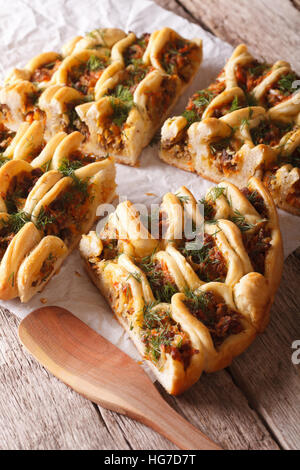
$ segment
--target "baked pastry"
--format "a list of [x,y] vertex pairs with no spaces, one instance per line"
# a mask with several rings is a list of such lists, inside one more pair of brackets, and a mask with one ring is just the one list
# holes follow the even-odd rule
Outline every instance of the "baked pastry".
[[223,182],[209,190],[206,196],[198,203],[187,188],[181,187],[175,194],[169,193],[164,196],[159,212],[150,217],[138,210],[128,201],[122,202],[109,217],[98,235],[94,230],[81,238],[80,249],[88,274],[107,300],[118,320],[126,330],[144,359],[148,362],[159,380],[170,394],[179,394],[196,382],[203,371],[212,372],[228,366],[234,357],[243,352],[260,332],[267,326],[271,305],[280,280],[283,263],[283,250],[276,209],[268,192],[260,180],[251,177],[246,188],[241,191],[231,183]]
[[117,162],[135,165],[142,150],[148,144],[175,103],[180,95],[193,78],[202,60],[202,44],[200,40],[190,41],[185,40],[168,27],[161,30],[138,38],[133,32],[113,46],[111,53],[112,64],[107,68],[96,85],[95,90],[96,102],[88,103],[75,107],[80,119],[87,125],[89,135],[88,141],[93,147],[97,147],[115,156]]
[[224,180],[234,183],[241,188],[245,186],[249,177],[254,176],[263,179],[279,207],[300,216],[299,149],[300,102],[299,79],[287,62],[279,61],[272,65],[258,62],[250,54],[245,45],[240,45],[236,49],[215,81],[206,89],[198,91],[191,97],[183,114],[169,119],[163,125],[161,135],[160,158],[167,163],[189,171],[193,171],[204,177],[217,183]]
[[108,151],[118,162],[135,165],[141,151],[150,141],[176,102],[180,95],[192,80],[202,60],[202,40],[187,41],[170,28],[164,28],[151,34],[145,34],[138,38],[134,33],[126,34],[117,28],[95,30],[83,37],[78,36],[65,45],[61,54],[54,52],[43,53],[33,59],[22,69],[14,69],[6,78],[4,87],[0,91],[0,111],[3,125],[11,131],[16,131],[22,122],[42,121],[45,127],[44,136],[47,142],[58,132],[70,133],[77,130],[84,134],[87,151],[105,155]]
[[6,300],[18,297],[26,303],[36,292],[40,292],[45,285],[58,270],[64,260],[78,243],[82,234],[90,230],[96,218],[96,209],[101,203],[111,202],[115,195],[115,169],[113,159],[109,157],[105,158],[95,154],[87,154],[83,147],[84,136],[77,131],[70,134],[60,132],[46,142],[44,132],[44,125],[42,121],[33,121],[31,125],[25,121],[16,133],[3,128],[2,135],[2,149],[4,150],[0,170],[0,298]]

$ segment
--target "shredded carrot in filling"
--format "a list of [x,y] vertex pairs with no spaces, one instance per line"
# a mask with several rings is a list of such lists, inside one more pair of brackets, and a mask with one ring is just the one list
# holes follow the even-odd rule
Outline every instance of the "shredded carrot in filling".
[[55,72],[59,67],[62,61],[61,57],[53,62],[45,64],[38,68],[33,72],[31,79],[32,82],[37,82],[50,81],[52,77]]
[[51,274],[54,268],[54,266],[57,260],[57,257],[51,253],[50,253],[47,258],[43,261],[38,277],[36,280],[32,282],[32,286],[34,287],[38,285],[39,285],[47,280]]
[[209,290],[198,294],[191,293],[189,297],[184,302],[184,303],[191,313],[207,327],[211,335],[215,348],[219,348],[228,336],[240,334],[244,329],[241,321],[242,317],[237,311],[233,310],[225,303],[223,299],[219,298]]
[[271,73],[271,69],[270,65],[265,63],[261,63],[257,61],[253,61],[253,62],[243,65],[238,64],[235,69],[235,74],[238,85],[240,87],[245,91],[249,93],[257,86]]
[[186,41],[179,38],[174,38],[167,42],[161,52],[160,57],[161,62],[162,66],[168,74],[175,74],[179,76],[183,81],[188,82],[190,79],[194,69],[194,63],[197,59],[198,49],[196,45],[191,42]]
[[68,74],[68,78],[67,85],[72,87],[79,91],[85,95],[93,95],[94,89],[105,68],[109,65],[109,58],[100,58],[96,56],[91,56],[89,60],[85,63],[80,64],[72,67]]
[[176,323],[169,313],[163,309],[154,309],[151,304],[145,306],[143,314],[143,322],[141,330],[141,337],[142,341],[145,345],[145,359],[149,360],[158,366],[163,365],[159,363],[163,355],[170,354],[173,359],[182,363],[186,371],[193,355],[200,352],[192,347],[188,334],[183,331],[180,324]]
[[129,64],[139,65],[142,63],[142,58],[145,52],[149,42],[150,36],[150,34],[146,33],[139,38],[130,46],[127,48],[123,54],[124,59],[126,68]]
[[172,102],[176,94],[176,82],[174,77],[165,77],[162,81],[159,90],[155,91],[151,91],[147,92],[147,105],[146,105],[148,113],[150,116],[152,121],[157,122],[155,121],[161,119],[161,116],[166,113]]
[[36,225],[44,231],[45,235],[55,235],[63,239],[67,245],[72,243],[73,237],[77,235],[81,230],[82,225],[87,219],[89,211],[89,206],[91,201],[86,182],[80,180],[76,180],[73,184],[60,194],[59,197],[52,202],[47,206],[43,207],[39,214]]
[[278,79],[276,83],[271,84],[268,89],[267,93],[265,97],[265,105],[269,108],[277,105],[289,99],[296,90],[295,84],[299,79],[300,77],[293,72],[290,72],[283,75]]
[[[184,112],[183,115],[187,120],[189,125],[197,121],[201,120],[204,112],[213,99],[225,90],[225,82],[217,80],[206,89],[201,90],[196,92],[189,100]],[[219,115],[214,117],[220,117]]]

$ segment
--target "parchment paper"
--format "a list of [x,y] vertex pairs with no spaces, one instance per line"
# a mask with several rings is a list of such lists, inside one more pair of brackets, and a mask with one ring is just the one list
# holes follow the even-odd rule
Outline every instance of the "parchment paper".
[[[181,113],[191,93],[208,85],[219,72],[232,51],[232,47],[201,28],[172,13],[165,10],[148,0],[65,0],[16,0],[10,1],[0,0],[0,26],[2,49],[0,65],[0,74],[3,78],[11,67],[22,67],[35,55],[44,51],[60,51],[62,45],[72,37],[100,27],[116,27],[139,34],[168,26],[173,28],[186,38],[202,37],[204,45],[204,61],[194,82],[179,101],[172,115]],[[43,292],[37,295],[27,304],[22,304],[17,300],[0,303],[19,317],[24,318],[29,312],[43,305],[41,298],[49,305],[58,305],[68,309],[94,329],[134,358],[140,360],[139,356],[129,339],[117,322],[100,294],[86,276],[77,249],[66,261],[58,274],[50,282]],[[134,202],[150,204],[159,202],[161,197],[168,191],[175,191],[180,185],[186,185],[198,199],[203,196],[211,183],[193,174],[169,166],[160,161],[157,155],[157,147],[147,147],[142,154],[139,168],[132,168],[117,164],[118,194]],[[285,256],[291,253],[300,243],[300,219],[280,210],[280,222],[283,235]],[[150,197],[145,193],[152,193],[156,195]]]

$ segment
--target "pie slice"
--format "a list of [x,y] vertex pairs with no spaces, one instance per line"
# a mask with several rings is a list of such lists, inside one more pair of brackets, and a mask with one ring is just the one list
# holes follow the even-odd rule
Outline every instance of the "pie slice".
[[162,128],[161,136],[160,157],[165,162],[188,171],[193,171],[206,178],[218,183],[223,180],[234,183],[241,188],[246,186],[249,177],[254,176],[263,179],[279,207],[300,216],[299,149],[300,101],[299,79],[287,62],[279,61],[272,65],[256,61],[248,51],[246,45],[239,45],[215,81],[205,89],[197,92],[191,97],[183,114],[166,120]]
[[70,134],[60,132],[46,142],[44,132],[44,125],[42,121],[33,121],[31,125],[24,122],[16,133],[9,131],[3,126],[2,137],[3,153],[0,170],[0,296],[5,301],[19,296],[22,302],[27,302],[35,294],[41,291],[46,284],[59,269],[63,261],[78,243],[82,234],[90,230],[96,218],[97,205],[111,201],[115,196],[115,170],[113,158],[105,158],[95,154],[88,154],[83,147],[84,136],[77,131]]
[[126,330],[141,354],[154,371],[158,379],[170,394],[180,394],[198,380],[203,371],[212,372],[226,367],[251,344],[258,333],[263,332],[268,323],[270,308],[280,280],[283,263],[283,250],[276,210],[270,195],[260,180],[251,177],[246,188],[242,192],[231,183],[223,182],[209,190],[206,196],[198,203],[187,188],[182,187],[175,193],[169,193],[164,196],[159,212],[150,217],[139,208],[139,212],[129,201],[122,202],[110,216],[98,235],[94,230],[81,238],[80,251],[91,279],[104,295],[119,321]]
[[150,141],[167,116],[181,94],[193,79],[202,60],[202,41],[197,39],[190,41],[183,38],[170,28],[166,28],[138,37],[133,33],[126,34],[121,29],[96,29],[84,37],[78,36],[63,47],[62,54],[51,52],[41,54],[32,59],[23,69],[14,69],[7,77],[4,85],[0,90],[0,111],[3,125],[10,131],[17,131],[21,123],[26,122],[41,121],[45,127],[44,138],[48,141],[59,132],[70,133],[77,130],[84,134],[87,151],[104,155],[109,152],[118,162],[135,165],[142,150]]
[[95,90],[96,101],[78,106],[76,110],[80,118],[88,127],[89,135],[88,140],[93,147],[97,147],[115,156],[117,162],[135,165],[142,150],[150,141],[176,102],[180,95],[193,78],[202,60],[202,44],[200,40],[190,41],[184,39],[168,27],[150,34],[146,34],[139,38],[133,33],[114,45],[111,53],[112,65],[108,67],[97,84]]

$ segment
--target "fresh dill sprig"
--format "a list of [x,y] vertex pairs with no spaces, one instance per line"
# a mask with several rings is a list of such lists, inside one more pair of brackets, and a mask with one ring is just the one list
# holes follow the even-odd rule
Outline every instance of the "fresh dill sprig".
[[100,58],[94,55],[91,55],[87,63],[87,68],[91,71],[96,71],[102,69],[104,69],[106,66]]
[[55,217],[52,215],[47,214],[47,213],[44,207],[42,207],[37,217],[36,218],[35,224],[36,226],[39,230],[43,230],[45,229],[47,225],[51,225],[55,220]]
[[182,114],[182,115],[187,121],[189,126],[195,122],[200,121],[200,119],[198,115],[195,111],[191,110],[185,110]]

